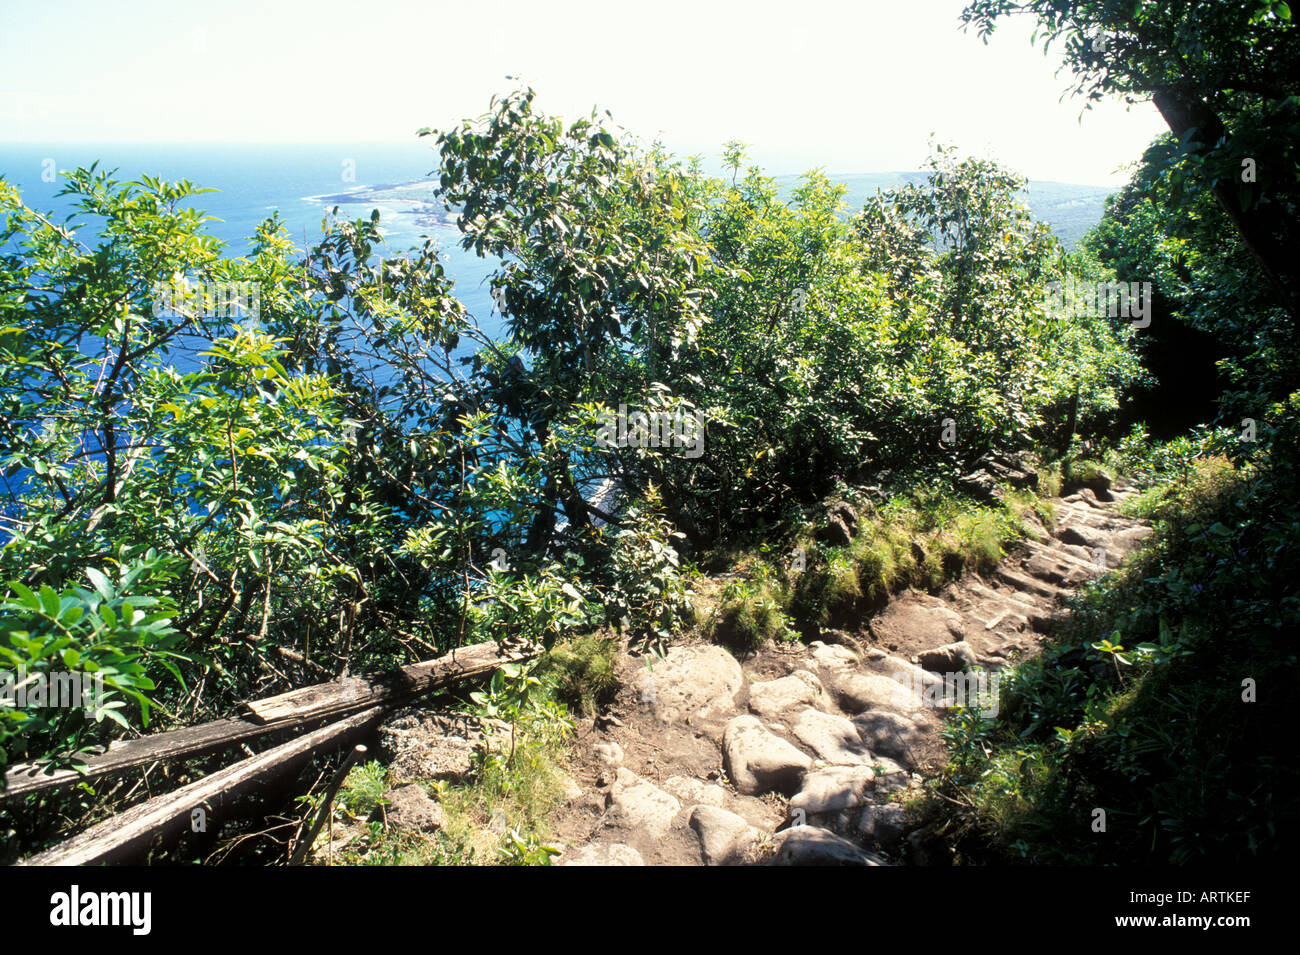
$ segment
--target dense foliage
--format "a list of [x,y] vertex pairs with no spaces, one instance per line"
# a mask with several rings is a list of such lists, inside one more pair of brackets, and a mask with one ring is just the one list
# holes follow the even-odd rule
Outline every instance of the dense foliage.
[[[4,185],[4,257],[0,261],[0,357],[7,498],[0,575],[13,583],[4,618],[7,660],[30,668],[99,667],[122,698],[159,707],[170,721],[192,721],[260,693],[507,634],[545,641],[607,621],[643,640],[666,640],[691,610],[682,552],[814,504],[840,480],[914,473],[952,478],[988,449],[1018,451],[1061,429],[1069,396],[1105,413],[1134,371],[1122,322],[1059,319],[1044,312],[1043,281],[1075,265],[1016,199],[1023,182],[992,165],[938,153],[928,181],[877,196],[852,220],[841,206],[842,189],[812,173],[789,201],[732,146],[723,180],[633,142],[597,115],[566,126],[537,112],[528,90],[500,100],[482,121],[438,134],[438,194],[457,213],[464,245],[499,263],[491,282],[508,334],[490,341],[458,302],[432,244],[395,259],[378,256],[378,219],[325,222],[322,240],[304,256],[271,218],[247,258],[226,258],[191,204],[201,189],[148,178],[123,184],[97,167],[68,174],[64,191],[78,203],[72,221],[58,226]],[[65,753],[105,728],[88,719],[45,721],[7,710],[4,749],[11,759]],[[257,290],[241,309],[200,296],[159,298],[183,286]],[[647,441],[637,411],[698,428]],[[630,440],[601,440],[602,422],[621,412],[633,418]]]
[[1145,153],[1130,184],[1108,202],[1106,216],[1081,249],[1122,276],[1154,281],[1163,323],[1137,350],[1150,365],[1195,351],[1193,335],[1212,341],[1222,378],[1166,365],[1158,387],[1211,398],[1199,428],[1154,445],[1141,425],[1111,451],[1112,464],[1154,485],[1137,500],[1135,511],[1156,521],[1156,540],[1120,573],[1097,583],[1078,599],[1069,622],[1042,655],[1010,672],[997,720],[966,713],[949,731],[953,759],[929,818],[966,860],[1075,863],[1240,862],[1284,856],[1300,810],[1300,785],[1279,733],[1296,678],[1300,602],[1295,583],[1300,557],[1300,483],[1296,478],[1300,378],[1294,341],[1296,240],[1296,30],[1286,3],[1011,2],[977,0],[965,15],[985,32],[1010,11],[1031,12],[1047,36],[1063,40],[1082,93],[1151,94],[1172,128]]

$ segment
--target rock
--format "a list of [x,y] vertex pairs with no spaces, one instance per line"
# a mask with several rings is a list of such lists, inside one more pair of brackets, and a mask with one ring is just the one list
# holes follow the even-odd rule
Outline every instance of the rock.
[[829,517],[838,517],[856,534],[859,522],[859,517],[853,506],[846,501],[838,501],[831,505],[827,513]]
[[999,489],[995,477],[985,469],[979,469],[958,479],[958,485],[961,490],[982,502],[991,504],[997,502]]
[[575,803],[582,799],[586,794],[580,785],[570,776],[566,773],[561,776],[561,785],[565,802],[569,804]]
[[767,719],[773,719],[783,712],[801,705],[816,705],[825,693],[821,681],[808,670],[799,670],[790,675],[771,681],[754,683],[750,686],[749,707],[755,713]]
[[441,780],[462,781],[472,775],[474,748],[482,739],[481,729],[473,718],[457,714],[405,709],[384,723],[378,732],[380,751],[389,762],[388,777],[393,784],[410,783],[421,780]]
[[891,603],[873,623],[873,630],[883,638],[894,638],[912,645],[937,646],[963,639],[966,625],[963,617],[937,599],[919,594],[908,594]]
[[886,503],[890,497],[890,493],[881,486],[877,484],[861,488],[860,493],[873,505]]
[[886,795],[895,791],[914,787],[916,782],[903,766],[887,757],[877,755],[874,760],[871,767],[875,774],[874,784],[877,795]]
[[831,546],[848,546],[852,540],[852,532],[844,522],[837,518],[830,518],[820,534],[821,539]]
[[565,853],[560,862],[561,866],[644,866],[643,858],[635,848],[621,843],[593,843]]
[[851,809],[869,803],[874,784],[875,774],[871,766],[859,765],[855,766],[834,766],[809,772],[804,778],[801,790],[789,802],[789,814],[791,819],[799,819],[799,812],[805,818],[810,815]]
[[817,641],[810,644],[811,657],[808,663],[810,668],[825,675],[848,672],[854,670],[859,664],[859,657],[846,647],[838,645],[830,645],[821,641]]
[[1086,548],[1090,551],[1100,548],[1104,549],[1111,545],[1111,535],[1102,530],[1084,525],[1070,525],[1058,531],[1057,538],[1064,544],[1081,546]]
[[925,739],[923,731],[912,719],[889,710],[870,709],[853,718],[853,722],[865,747],[878,757],[883,756],[898,760],[909,766],[914,766],[916,755]]
[[690,826],[699,836],[702,854],[706,865],[724,865],[736,859],[752,841],[749,824],[741,816],[713,806],[697,805],[690,810]]
[[871,671],[889,677],[916,693],[923,694],[926,688],[943,682],[941,677],[914,663],[895,656],[881,653],[868,660],[866,666]]
[[1037,488],[1039,481],[1038,473],[1017,457],[990,452],[981,457],[976,463],[980,466],[980,470],[989,474],[998,482],[1009,485],[1014,488]]
[[[1109,473],[1101,467],[1091,462],[1085,462],[1071,467],[1065,483],[1067,489],[1090,489],[1100,500],[1109,500],[1109,493],[1113,480]],[[1108,497],[1102,497],[1104,492]]]
[[792,745],[768,731],[756,717],[746,715],[735,717],[727,723],[723,738],[724,765],[738,792],[753,795],[776,790],[787,795],[797,791],[805,773],[811,764],[810,758]]
[[859,673],[844,674],[831,684],[832,691],[843,709],[856,714],[870,708],[888,709],[905,714],[916,711],[924,705],[923,700],[916,691],[889,677],[876,673]]
[[853,723],[844,717],[825,713],[816,709],[808,708],[799,713],[793,723],[791,731],[796,738],[823,760],[832,765],[851,765],[869,762],[871,755],[863,744]]
[[797,826],[778,833],[779,847],[771,864],[785,866],[832,865],[877,866],[886,864],[877,856],[868,852],[827,830],[809,826]]
[[387,804],[384,810],[384,817],[389,827],[400,832],[427,833],[441,829],[445,822],[443,811],[438,803],[420,785],[410,784],[390,791],[386,796]]
[[820,538],[833,546],[848,546],[857,532],[858,516],[852,505],[844,501],[839,501],[827,508],[825,524],[819,533]]
[[1135,549],[1144,541],[1154,534],[1153,528],[1146,526],[1137,526],[1124,529],[1114,535],[1114,548],[1122,555],[1126,555]]
[[902,806],[895,803],[885,803],[865,806],[861,809],[855,824],[857,832],[862,841],[875,843],[883,848],[891,848],[901,842],[906,826],[906,813]]
[[601,765],[607,768],[616,769],[622,766],[625,758],[623,749],[619,743],[612,741],[595,744],[593,748],[594,753]]
[[664,780],[662,788],[667,792],[676,797],[685,805],[705,805],[719,807],[725,807],[729,800],[729,794],[723,787],[696,779],[679,775],[675,775]]
[[643,831],[654,838],[659,838],[667,833],[681,807],[678,800],[625,768],[619,768],[607,797],[607,804],[611,811],[610,822]]
[[669,650],[665,659],[655,662],[652,668],[643,670],[637,675],[635,685],[642,699],[653,707],[656,718],[665,723],[681,720],[693,725],[729,715],[735,708],[735,698],[745,682],[739,663],[723,648],[711,645],[676,646]]
[[976,654],[970,644],[965,641],[957,641],[918,654],[918,664],[927,671],[939,674],[944,674],[961,672],[976,663]]
[[1092,508],[1100,510],[1107,510],[1103,504],[1099,503],[1099,498],[1091,488],[1084,487],[1075,493],[1064,496],[1061,500],[1071,503],[1078,503],[1085,504]]

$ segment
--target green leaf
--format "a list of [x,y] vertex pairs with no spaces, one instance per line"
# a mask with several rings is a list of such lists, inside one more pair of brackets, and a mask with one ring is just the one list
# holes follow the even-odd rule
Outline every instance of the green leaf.
[[92,567],[86,567],[85,573],[99,595],[106,601],[112,600],[115,595],[112,586],[105,575],[97,569]]

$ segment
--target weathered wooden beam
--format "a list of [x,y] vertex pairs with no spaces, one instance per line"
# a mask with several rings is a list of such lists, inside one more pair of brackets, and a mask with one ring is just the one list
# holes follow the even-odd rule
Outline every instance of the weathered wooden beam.
[[377,704],[390,704],[487,673],[505,663],[524,661],[539,654],[542,648],[530,643],[506,647],[490,642],[461,648],[439,658],[401,668],[393,673],[361,677],[304,688],[246,705],[246,714],[137,739],[113,742],[102,752],[82,755],[83,771],[64,769],[49,771],[33,763],[13,765],[5,774],[6,788],[0,795],[0,802],[26,794],[169,760],[194,758],[222,750],[239,743],[277,732],[300,730],[318,725],[322,721]]
[[6,772],[6,790],[0,794],[0,802],[34,792],[58,787],[172,759],[195,758],[225,749],[242,742],[279,732],[312,727],[324,720],[272,726],[242,717],[215,721],[132,740],[118,741],[99,751],[81,755],[80,760],[86,768],[83,773],[71,768],[50,770],[38,764],[17,764]]
[[502,664],[526,660],[540,653],[541,647],[529,643],[506,648],[491,642],[462,648],[440,658],[404,667],[390,673],[353,677],[329,683],[309,686],[245,705],[246,715],[266,724],[332,715],[351,711],[377,703],[424,693],[428,690],[492,671]]
[[372,729],[384,717],[385,707],[375,706],[248,758],[168,794],[160,795],[107,819],[55,847],[19,862],[23,866],[92,865],[119,862],[140,855],[156,842],[174,838],[190,826],[193,809],[203,808],[210,819],[225,819],[232,801],[271,776],[288,772],[319,752],[340,746]]

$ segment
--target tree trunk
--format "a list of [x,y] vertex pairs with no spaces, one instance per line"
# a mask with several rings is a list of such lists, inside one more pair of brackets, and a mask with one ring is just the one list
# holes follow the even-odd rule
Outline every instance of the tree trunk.
[[[1244,243],[1259,264],[1295,324],[1300,325],[1300,277],[1296,272],[1300,257],[1300,249],[1293,221],[1283,213],[1278,197],[1268,197],[1248,209],[1243,207],[1239,191],[1221,177],[1212,188],[1218,201],[1238,231]],[[1190,134],[1190,140],[1205,150],[1215,149],[1216,144],[1230,135],[1222,121],[1201,99],[1182,90],[1166,88],[1153,92],[1154,102],[1172,131],[1181,141]]]

